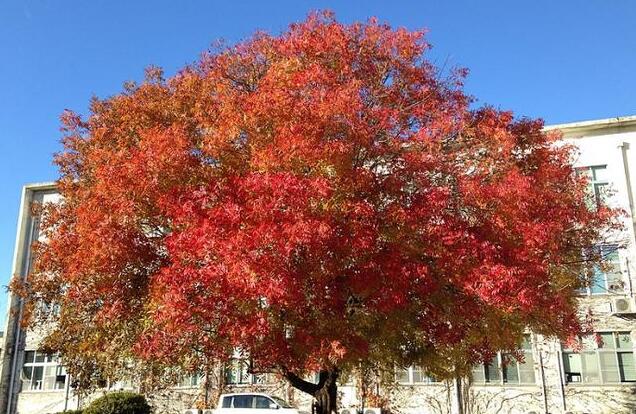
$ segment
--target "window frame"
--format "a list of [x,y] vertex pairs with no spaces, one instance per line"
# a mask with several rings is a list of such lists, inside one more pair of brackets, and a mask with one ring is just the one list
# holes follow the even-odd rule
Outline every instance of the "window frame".
[[193,373],[189,373],[182,376],[180,382],[173,386],[172,388],[181,389],[199,389],[205,381],[205,375],[200,372],[195,372]]
[[[395,372],[395,381],[398,385],[409,386],[436,385],[442,384],[433,378],[426,374],[422,367],[412,365],[404,368],[396,367]],[[400,372],[408,372],[408,382],[401,381],[398,377]],[[415,372],[419,372],[420,378],[427,380],[414,381],[415,376]]]
[[[622,262],[620,252],[621,246],[616,243],[601,244],[603,245],[594,246],[594,249],[599,249],[603,260],[615,266],[615,271],[603,271],[596,266],[594,268],[594,274],[590,278],[590,285],[581,287],[576,291],[582,296],[594,296],[596,297],[604,295],[623,295],[625,292],[625,280],[622,268]],[[617,287],[613,287],[614,285],[610,284],[610,275],[618,275],[617,279],[620,283]],[[603,276],[603,287],[595,283],[599,274]],[[608,259],[611,254],[616,254],[616,258],[615,262]],[[604,290],[601,292],[594,292],[595,287]]]
[[[563,374],[562,381],[564,386],[629,386],[633,387],[636,383],[636,373],[633,380],[623,380],[623,372],[619,355],[626,354],[632,354],[632,361],[636,362],[635,356],[634,345],[631,335],[631,331],[616,330],[614,331],[601,331],[595,332],[595,335],[611,334],[614,343],[612,347],[599,346],[598,344],[592,349],[583,348],[578,352],[567,348],[561,343],[560,356],[560,363]],[[583,380],[585,377],[585,371],[583,368],[583,360],[581,360],[580,381],[569,381],[568,378],[570,372],[566,371],[566,367],[565,360],[567,355],[582,355],[585,354],[593,354],[596,365],[596,372],[599,380],[595,382],[587,382]],[[603,368],[601,355],[613,355],[616,369],[615,373],[619,379],[618,382],[605,380],[608,370]],[[620,335],[628,335],[630,339],[631,348],[622,348],[618,345],[620,340]],[[583,341],[589,342],[594,340],[587,336]]]
[[[255,385],[262,386],[271,386],[276,385],[271,373],[249,373],[249,368],[251,364],[249,359],[241,358],[232,358],[224,364],[224,376],[225,384],[229,386],[246,387]],[[229,381],[228,373],[233,373],[235,378],[239,378],[239,382],[233,382]],[[261,382],[257,378],[265,378]],[[246,368],[243,370],[242,365]]]
[[[20,392],[46,393],[47,392],[64,392],[68,386],[69,377],[64,366],[60,361],[59,355],[46,353],[39,350],[24,350],[22,358],[22,366],[20,372]],[[45,388],[46,384],[46,379],[50,377],[55,377],[54,388]],[[34,373],[36,368],[42,368],[42,375],[40,380],[34,381]],[[58,384],[58,378],[64,375],[64,382],[60,388],[56,388],[55,385]],[[54,376],[46,376],[48,368],[56,371]],[[31,371],[30,378],[26,379],[25,371],[29,367]],[[33,358],[27,362],[27,356],[33,352]],[[39,383],[39,387],[34,388],[34,383]],[[39,356],[43,356],[42,360],[38,362]]]
[[[529,334],[524,334],[525,338],[519,351],[524,354],[526,364],[530,355],[531,359],[531,370],[526,370],[533,373],[533,382],[522,381],[522,374],[524,370],[521,369],[522,365],[511,355],[510,358],[513,358],[514,365],[511,363],[504,364],[504,359],[507,354],[502,352],[497,352],[491,361],[497,364],[485,363],[479,364],[473,367],[471,375],[471,384],[477,386],[497,386],[501,387],[532,386],[537,386],[537,374],[535,366],[535,357],[532,336]],[[512,383],[509,379],[508,370],[514,366],[516,373],[517,381]],[[495,381],[489,380],[489,371],[496,366],[497,376]],[[474,373],[477,371],[477,367],[481,368],[481,375],[485,380],[476,381]]]
[[588,179],[587,187],[588,192],[586,202],[590,208],[598,209],[601,204],[606,204],[608,198],[604,197],[602,188],[609,189],[610,185],[610,181],[607,177],[602,180],[597,178],[597,171],[604,170],[607,175],[608,169],[606,164],[595,164],[591,165],[578,167],[576,169],[577,175],[585,174]]

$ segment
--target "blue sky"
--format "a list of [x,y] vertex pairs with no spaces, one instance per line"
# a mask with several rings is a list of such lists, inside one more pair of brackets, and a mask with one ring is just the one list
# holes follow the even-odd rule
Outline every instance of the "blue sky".
[[[435,46],[429,56],[440,65],[461,66],[471,69],[465,89],[483,103],[514,111],[519,115],[544,118],[549,124],[636,114],[636,3],[632,0],[568,0],[378,1],[264,1],[135,1],[5,0],[0,3],[0,193],[4,201],[0,206],[0,284],[6,285],[10,277],[20,191],[24,183],[55,180],[57,173],[51,162],[52,154],[59,150],[59,115],[66,107],[83,113],[91,96],[103,97],[117,93],[124,81],[141,79],[145,66],[152,64],[164,67],[168,76],[184,65],[193,61],[217,38],[235,43],[259,28],[277,34],[291,22],[302,20],[309,10],[332,9],[341,21],[349,22],[374,16],[395,26],[430,29],[428,40]],[[0,292],[0,309],[5,310],[7,296]]]

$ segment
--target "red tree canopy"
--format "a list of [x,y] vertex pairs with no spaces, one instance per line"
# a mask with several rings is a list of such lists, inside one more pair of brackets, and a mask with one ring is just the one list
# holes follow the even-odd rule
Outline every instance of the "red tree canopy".
[[[462,90],[463,69],[445,75],[425,58],[429,47],[422,32],[394,29],[375,20],[345,26],[328,14],[315,14],[278,36],[260,33],[235,46],[210,52],[166,81],[159,69],[148,69],[147,80],[105,100],[94,99],[86,119],[68,112],[63,116],[64,150],[57,158],[63,203],[48,210],[48,242],[42,246],[28,289],[32,299],[60,305],[58,323],[47,339],[50,346],[62,351],[71,370],[87,366],[105,369],[134,356],[158,366],[194,366],[210,358],[223,358],[242,348],[260,368],[299,371],[328,367],[347,368],[363,360],[383,365],[417,363],[438,377],[453,375],[497,350],[517,348],[525,329],[563,337],[580,330],[572,292],[583,284],[582,250],[599,242],[613,215],[607,208],[588,209],[584,200],[585,184],[572,167],[572,148],[557,144],[557,134],[543,132],[541,120],[520,119],[489,107],[470,109],[471,99]],[[32,323],[46,316],[35,311]]]

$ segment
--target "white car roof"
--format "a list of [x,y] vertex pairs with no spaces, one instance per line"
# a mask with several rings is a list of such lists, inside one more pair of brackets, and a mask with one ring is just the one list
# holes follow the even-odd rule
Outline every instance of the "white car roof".
[[271,398],[272,396],[268,394],[264,393],[256,392],[243,392],[239,393],[229,393],[221,394],[221,396],[219,397],[232,396],[251,395],[256,395],[269,397]]

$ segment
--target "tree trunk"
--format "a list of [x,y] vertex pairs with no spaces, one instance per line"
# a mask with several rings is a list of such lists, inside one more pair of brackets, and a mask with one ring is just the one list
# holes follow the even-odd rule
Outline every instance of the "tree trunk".
[[293,387],[310,395],[315,399],[314,405],[316,409],[315,414],[337,414],[337,379],[339,375],[339,371],[336,367],[329,370],[321,370],[319,374],[319,383],[315,384],[304,380],[293,373],[289,372],[285,372],[285,376]]

